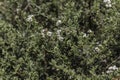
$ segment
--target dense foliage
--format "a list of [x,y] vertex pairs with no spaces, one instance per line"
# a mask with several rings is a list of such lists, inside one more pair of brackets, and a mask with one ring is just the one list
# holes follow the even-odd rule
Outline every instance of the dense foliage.
[[111,80],[111,78],[115,77],[120,75],[120,29],[120,0],[114,0],[112,1],[108,0],[4,0],[0,2],[0,79],[3,80]]

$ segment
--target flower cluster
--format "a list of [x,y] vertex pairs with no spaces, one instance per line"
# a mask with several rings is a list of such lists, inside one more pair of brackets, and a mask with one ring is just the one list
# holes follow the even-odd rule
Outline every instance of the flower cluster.
[[112,7],[112,5],[111,0],[103,0],[103,1],[106,5],[104,6],[108,7]]
[[56,22],[56,26],[59,26],[62,22],[63,21],[59,20]]
[[[53,32],[46,30],[48,29],[44,29],[42,30],[41,31],[42,38],[43,37],[47,36],[46,35],[50,37],[52,36]],[[61,30],[57,30],[56,32],[58,39],[58,40],[63,41],[64,38],[59,34],[61,34]]]
[[96,47],[94,48],[95,52],[99,53],[100,52],[102,51],[103,47],[103,46],[100,42],[96,42]]
[[52,36],[52,32],[47,30],[48,29],[45,29],[41,30],[41,33],[42,37],[45,37],[45,35],[50,36],[48,37]]
[[41,30],[41,33],[42,37],[45,37],[45,29]]
[[32,22],[33,20],[34,15],[28,15],[27,19],[25,19],[29,22]]
[[60,35],[61,31],[62,30],[57,30],[57,34],[58,40],[63,41],[64,38]]
[[100,48],[99,47],[95,47],[95,51],[98,52],[100,52]]
[[50,31],[48,31],[47,34],[47,36],[52,36],[52,32]]
[[90,34],[94,33],[93,32],[90,28],[86,33],[82,32],[83,36],[83,38],[86,38],[90,36]]
[[110,66],[106,72],[107,73],[111,73],[116,70],[118,70],[118,66],[117,68],[115,64],[114,66]]

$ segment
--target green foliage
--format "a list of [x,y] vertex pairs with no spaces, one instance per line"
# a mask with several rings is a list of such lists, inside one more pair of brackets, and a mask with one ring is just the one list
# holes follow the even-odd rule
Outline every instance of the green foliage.
[[[111,80],[112,78],[120,75],[120,30],[119,25],[120,27],[120,17],[119,19],[120,13],[119,8],[120,0],[112,1],[112,7],[107,7],[103,1],[99,0],[67,0],[26,0],[5,0],[0,3],[0,43],[0,79],[4,80],[63,80]],[[112,66],[114,66],[112,71],[108,69]]]

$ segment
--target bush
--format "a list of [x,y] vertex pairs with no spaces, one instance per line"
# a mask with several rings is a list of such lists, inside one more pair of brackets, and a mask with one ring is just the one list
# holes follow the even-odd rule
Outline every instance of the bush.
[[8,80],[39,80],[99,80],[106,79],[111,80],[111,78],[120,75],[119,65],[120,67],[120,45],[119,38],[120,33],[119,22],[120,21],[119,16],[120,14],[119,9],[119,5],[120,1],[118,0],[110,2],[106,2],[99,0],[98,1],[92,0],[73,0],[75,1],[70,0],[66,1],[66,0],[22,0],[16,1],[18,0],[4,0],[0,5],[1,7],[0,12],[1,16],[0,25],[0,65],[0,78]]

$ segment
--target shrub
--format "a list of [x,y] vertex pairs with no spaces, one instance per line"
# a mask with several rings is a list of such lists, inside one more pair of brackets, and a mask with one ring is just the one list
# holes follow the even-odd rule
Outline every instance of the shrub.
[[120,52],[119,34],[120,36],[119,20],[120,22],[119,15],[120,15],[119,10],[119,5],[120,1],[118,0],[110,2],[105,2],[100,0],[94,1],[96,0],[73,0],[75,1],[70,0],[66,1],[66,0],[22,0],[16,1],[18,0],[4,0],[1,4],[0,15],[1,13],[0,28],[0,68],[0,78],[2,79],[15,80],[19,79],[24,80],[54,80],[93,80],[93,79],[98,80],[106,79],[110,80],[114,76],[119,75],[120,57],[119,50]]

